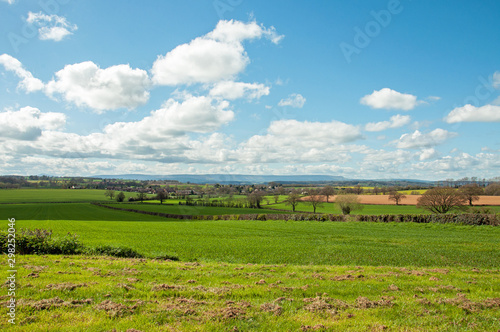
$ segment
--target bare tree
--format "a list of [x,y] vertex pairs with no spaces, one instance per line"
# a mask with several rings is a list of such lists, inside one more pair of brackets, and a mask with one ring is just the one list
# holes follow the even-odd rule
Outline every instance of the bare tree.
[[463,206],[467,203],[467,199],[461,192],[450,187],[438,187],[427,190],[417,201],[417,207],[425,209],[434,213],[446,213],[451,210],[456,209],[463,209]]
[[495,196],[499,196],[500,194],[500,183],[496,182],[498,183],[490,183],[484,190],[486,195]]
[[358,196],[353,194],[345,194],[343,195],[338,195],[335,200],[335,203],[339,206],[342,211],[343,214],[346,215],[350,214],[350,212],[357,210],[361,210],[364,206],[361,204]]
[[472,202],[476,200],[479,200],[479,195],[482,195],[484,192],[483,188],[482,188],[476,183],[471,183],[460,187],[459,190],[467,199],[469,203],[470,206],[473,206]]
[[311,205],[313,208],[313,212],[316,213],[316,209],[323,206],[323,195],[321,195],[322,191],[321,189],[321,191],[317,189],[311,189],[309,192],[310,196],[309,197],[309,201],[308,199],[307,204]]
[[286,200],[285,201],[285,205],[289,205],[292,206],[292,211],[295,212],[295,209],[298,204],[300,201],[300,193],[296,190],[294,189],[288,196]]
[[389,198],[387,199],[395,201],[395,204],[398,206],[401,200],[406,198],[406,195],[403,194],[399,192],[395,191],[391,191],[389,194]]
[[326,196],[326,201],[328,204],[329,198],[329,196],[331,196],[335,195],[335,190],[332,186],[328,185],[324,187],[323,187],[320,193],[321,194],[325,196]]

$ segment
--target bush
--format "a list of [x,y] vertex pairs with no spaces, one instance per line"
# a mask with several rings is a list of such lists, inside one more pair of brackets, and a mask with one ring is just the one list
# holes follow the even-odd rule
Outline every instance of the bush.
[[130,248],[124,247],[102,246],[86,249],[86,253],[90,255],[104,255],[116,257],[127,258],[141,258],[144,256]]
[[[44,229],[19,229],[16,233],[15,243],[16,247],[16,253],[21,255],[26,254],[77,254],[82,253],[84,247],[79,241],[77,236],[69,233],[63,238],[52,238],[52,231]],[[3,232],[0,235],[0,247],[2,252],[6,254],[8,245],[7,242],[7,233]]]
[[179,258],[175,256],[167,255],[161,255],[154,258],[157,260],[166,260],[175,261],[179,261]]

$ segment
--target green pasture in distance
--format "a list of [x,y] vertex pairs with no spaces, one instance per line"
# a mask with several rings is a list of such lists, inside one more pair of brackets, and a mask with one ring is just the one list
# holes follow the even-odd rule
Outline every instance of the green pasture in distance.
[[27,203],[23,204],[0,204],[0,214],[6,220],[9,218],[14,218],[17,220],[81,220],[104,221],[167,221],[167,218],[142,214],[131,212],[113,210],[93,205],[89,203]]
[[[367,205],[363,205],[363,210],[354,211],[350,213],[354,215],[360,214],[364,215],[398,214],[428,214],[427,210],[420,209],[412,205]],[[342,212],[335,203],[323,203],[321,207],[317,207],[316,213],[341,214]],[[296,211],[313,212],[313,208],[308,202],[300,202],[296,207]],[[264,205],[264,207],[287,210],[291,212],[292,210],[291,206],[287,205],[284,202],[276,204]]]
[[[0,203],[50,202],[81,202],[104,201],[112,201],[104,195],[105,190],[87,189],[0,189]],[[136,197],[138,193],[128,192],[124,192],[127,200],[130,197]],[[119,190],[114,193],[118,194]]]
[[172,205],[165,204],[159,205],[154,204],[124,203],[118,204],[108,204],[113,207],[146,211],[155,212],[184,215],[212,215],[243,214],[269,214],[284,213],[282,212],[273,210],[265,209],[239,208],[215,207],[194,206],[178,205],[180,204]]
[[[500,264],[500,228],[491,226],[468,226],[443,224],[341,222],[279,221],[217,221],[145,222],[67,221],[36,221],[18,220],[15,224],[20,227],[52,229],[55,234],[63,236],[69,232],[77,234],[83,244],[89,246],[106,245],[130,247],[149,257],[154,257],[167,254],[179,257],[181,261],[211,261],[233,263],[286,264],[301,265],[334,265],[401,266],[498,268]],[[1,225],[1,229],[7,229],[7,221]]]

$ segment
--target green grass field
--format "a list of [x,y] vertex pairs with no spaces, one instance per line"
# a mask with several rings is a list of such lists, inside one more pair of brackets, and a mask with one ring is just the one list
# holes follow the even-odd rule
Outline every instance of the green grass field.
[[268,209],[237,208],[213,207],[196,206],[176,205],[171,205],[165,204],[161,205],[151,204],[125,203],[119,204],[108,204],[111,206],[120,208],[141,210],[142,211],[148,211],[164,213],[186,215],[215,215],[238,214],[256,214],[279,213],[281,212]]
[[[12,331],[96,331],[357,331],[497,331],[500,283],[499,270],[490,270],[454,267],[443,269],[348,266],[306,266],[168,262],[151,260],[48,256],[25,256],[19,259],[16,322],[13,326],[7,323],[7,307],[0,306],[0,329]],[[4,281],[8,274],[2,269],[0,276]]]
[[27,203],[25,204],[0,204],[0,215],[19,220],[76,220],[99,221],[141,221],[145,220],[152,221],[164,221],[168,219],[161,217],[122,211],[115,211],[87,203]]
[[62,236],[69,232],[78,234],[82,242],[88,246],[107,245],[130,247],[147,256],[153,257],[165,254],[177,256],[184,261],[209,261],[235,263],[318,265],[410,266],[441,267],[459,266],[489,268],[500,267],[500,229],[492,226],[464,226],[436,224],[413,224],[391,223],[387,224],[355,222],[341,223],[337,222],[277,221],[222,221],[140,222],[61,220],[52,221],[42,220],[17,220],[17,227],[52,229],[55,235]]
[[[374,215],[387,214],[426,214],[430,213],[422,209],[417,208],[412,205],[364,205],[362,210],[350,212],[354,215],[361,214]],[[316,213],[342,214],[342,212],[335,203],[324,203],[319,207],[317,208]],[[296,211],[313,212],[313,207],[306,202],[300,202],[296,207]],[[286,210],[291,212],[292,210],[291,206],[287,205],[283,202],[276,204],[265,205],[262,207],[266,207]]]
[[[105,190],[79,189],[11,189],[7,190],[0,190],[0,203],[16,203],[39,202],[84,202],[111,201],[108,197],[104,196]],[[134,197],[138,194],[134,193],[125,192],[126,198]]]

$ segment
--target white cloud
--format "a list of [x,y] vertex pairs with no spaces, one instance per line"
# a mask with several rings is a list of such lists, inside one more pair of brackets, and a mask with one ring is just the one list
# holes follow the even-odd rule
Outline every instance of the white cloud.
[[144,145],[149,141],[157,141],[171,137],[184,135],[189,132],[202,133],[208,133],[216,130],[233,120],[234,116],[234,112],[228,109],[229,103],[225,101],[219,102],[214,104],[212,98],[200,96],[202,97],[192,97],[181,103],[171,99],[164,103],[164,105],[158,110],[151,112],[151,115],[138,122],[120,122],[109,125],[105,127],[104,132],[111,137],[121,137],[126,140],[144,141]]
[[57,42],[62,40],[65,37],[72,34],[73,32],[77,30],[77,26],[69,23],[65,17],[61,17],[56,15],[46,15],[41,12],[37,13],[29,12],[26,21],[27,23],[35,25],[39,27],[38,31],[39,33],[39,39],[44,40],[52,40]]
[[374,123],[369,123],[365,125],[365,129],[366,131],[375,132],[382,131],[391,128],[398,128],[403,126],[409,124],[411,120],[410,116],[395,115],[390,118],[390,121],[385,121]]
[[55,93],[59,93],[63,95],[64,99],[74,103],[78,106],[87,106],[99,112],[121,108],[133,109],[148,102],[150,81],[146,71],[139,69],[133,69],[128,65],[117,65],[102,69],[92,62],[88,61],[71,65],[67,65],[61,70],[56,73],[56,78],[46,84],[46,92],[51,96]]
[[500,122],[500,106],[492,105],[487,105],[480,107],[476,107],[472,105],[468,104],[467,105],[453,109],[445,118],[444,120],[449,123],[466,122]]
[[278,104],[280,106],[288,106],[296,108],[302,108],[306,102],[306,98],[304,98],[301,94],[297,94],[296,93],[289,95],[286,99],[282,99]]
[[246,40],[257,39],[263,36],[270,39],[274,42],[280,41],[273,29],[266,29],[255,22],[246,23],[230,20],[232,21],[220,21],[214,30],[203,37],[199,37],[186,44],[179,45],[164,56],[159,56],[153,65],[151,71],[154,83],[160,85],[171,85],[201,83],[211,83],[223,80],[230,80],[243,71],[250,61],[242,44]]
[[499,73],[498,71],[493,74],[493,86],[498,89],[500,88],[500,71]]
[[350,158],[349,154],[363,149],[363,147],[351,145],[347,146],[342,144],[357,140],[362,138],[359,128],[351,125],[336,121],[326,123],[316,122],[300,122],[296,120],[279,120],[271,123],[265,135],[255,135],[245,142],[240,144],[234,155],[234,159],[241,163],[260,163],[307,162],[324,162],[328,161],[347,162]]
[[[199,135],[210,134],[232,120],[234,116],[233,111],[229,110],[227,101],[215,101],[207,97],[193,97],[180,103],[170,99],[158,110],[154,111],[148,116],[137,122],[119,122],[108,125],[100,133],[94,133],[84,136],[72,133],[67,133],[53,130],[60,128],[64,119],[58,118],[57,114],[47,113],[28,113],[31,117],[39,116],[40,120],[36,127],[28,125],[21,126],[30,130],[11,130],[9,136],[2,144],[0,150],[11,154],[40,155],[54,157],[77,158],[103,158],[149,160],[167,163],[178,162],[203,162],[218,161],[226,156],[220,152],[228,143],[218,144],[223,136],[213,136],[192,141],[188,134],[195,133]],[[15,121],[22,121],[29,124],[35,121],[26,116],[22,117],[18,113],[16,118],[6,118],[4,122]],[[18,140],[25,139],[24,143]]]
[[7,54],[2,54],[0,57],[0,63],[4,66],[6,70],[12,72],[21,79],[18,86],[27,92],[32,92],[41,90],[45,87],[42,81],[33,77],[32,73],[25,69],[23,67],[21,62],[15,58]]
[[426,148],[428,149],[423,149],[419,154],[419,158],[421,161],[435,158],[438,154],[436,150],[433,148]]
[[6,2],[11,5],[12,4],[16,1],[14,0],[1,0],[5,2]]
[[408,111],[416,107],[418,103],[416,96],[409,94],[404,94],[388,88],[384,88],[378,91],[374,91],[370,96],[369,94],[360,99],[361,104],[369,106],[376,109],[395,109]]
[[66,117],[64,114],[51,112],[46,113],[42,113],[39,109],[27,106],[15,111],[8,110],[0,113],[0,140],[7,138],[19,140],[35,140],[41,136],[43,130],[57,130],[62,128],[66,122]]
[[277,34],[274,27],[267,29],[263,25],[258,25],[255,21],[247,23],[244,23],[240,21],[228,20],[220,20],[213,31],[207,34],[206,37],[212,39],[228,43],[240,43],[245,40],[250,40],[264,37],[276,44],[282,40],[284,36]]
[[265,95],[269,95],[270,88],[263,84],[253,83],[248,83],[229,81],[223,81],[218,83],[211,89],[209,93],[211,96],[225,98],[223,99],[234,100],[240,98],[246,97],[248,99],[258,99]]
[[411,134],[403,134],[398,141],[393,141],[398,148],[402,149],[425,148],[429,148],[441,144],[447,140],[458,135],[452,132],[449,132],[443,129],[438,128],[428,133],[424,134],[417,130]]

